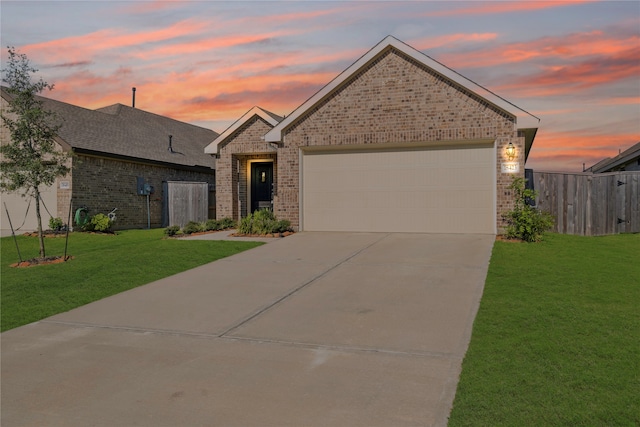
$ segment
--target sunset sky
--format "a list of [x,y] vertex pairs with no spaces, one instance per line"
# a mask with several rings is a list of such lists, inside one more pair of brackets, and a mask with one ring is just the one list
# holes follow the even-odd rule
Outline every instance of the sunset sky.
[[587,167],[640,141],[640,1],[535,1],[531,2],[439,1],[276,1],[1,1],[2,68],[6,63],[8,45],[27,55],[44,79],[56,87],[45,96],[92,109],[116,103],[131,105],[131,87],[136,86],[136,107],[222,132],[255,104],[280,115],[287,115],[388,35],[392,35],[542,119],[527,167],[542,171],[582,171],[583,162]]

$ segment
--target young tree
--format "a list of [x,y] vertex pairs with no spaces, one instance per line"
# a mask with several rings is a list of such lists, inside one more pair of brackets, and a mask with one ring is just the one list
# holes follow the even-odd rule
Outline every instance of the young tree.
[[10,97],[6,111],[0,111],[0,117],[10,136],[10,141],[0,141],[0,188],[10,191],[17,191],[24,197],[32,197],[35,201],[38,233],[40,244],[40,257],[45,258],[45,251],[40,208],[40,192],[42,187],[52,185],[57,177],[66,175],[70,170],[67,164],[69,155],[58,148],[54,139],[61,126],[60,122],[54,113],[45,109],[42,100],[36,98],[44,89],[52,90],[53,86],[42,80],[32,82],[32,74],[38,71],[31,66],[26,55],[17,53],[14,47],[8,47],[9,56],[6,69],[2,70],[2,82],[9,86],[6,89]]

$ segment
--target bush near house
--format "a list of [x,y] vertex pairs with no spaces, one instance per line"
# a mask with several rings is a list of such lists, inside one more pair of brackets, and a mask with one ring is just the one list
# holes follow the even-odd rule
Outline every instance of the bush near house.
[[292,231],[290,221],[286,220],[278,220],[270,210],[266,209],[262,209],[248,215],[244,218],[241,221],[238,228],[238,234],[256,235],[263,235],[279,233],[283,233],[288,231]]
[[554,223],[551,215],[547,212],[541,211],[530,205],[527,201],[535,200],[537,193],[533,190],[525,188],[526,179],[517,176],[513,181],[509,187],[515,194],[515,208],[502,216],[507,221],[506,236],[511,239],[519,239],[528,242],[536,242],[542,240],[543,234],[552,228]]
[[89,218],[87,222],[80,226],[81,230],[87,232],[111,232],[111,228],[113,224],[113,220],[112,222],[106,214],[99,213]]
[[64,228],[64,224],[61,218],[57,217],[51,217],[49,220],[49,228],[53,231],[60,231]]
[[182,231],[185,234],[191,234],[205,230],[204,229],[202,223],[197,222],[193,221],[189,221],[183,228]]
[[172,226],[170,226],[166,228],[165,227],[164,233],[165,235],[170,237],[175,235],[180,231],[180,227],[176,225]]
[[219,220],[211,219],[204,222],[189,221],[181,230],[179,226],[175,225],[165,228],[164,233],[165,235],[170,237],[182,234],[187,235],[204,231],[219,231],[234,228],[236,224],[232,219],[227,217]]
[[219,220],[220,226],[222,230],[226,229],[235,228],[236,226],[236,222],[232,219],[228,217],[226,217]]
[[215,231],[220,230],[220,222],[214,219],[208,219],[203,225],[204,232],[205,231]]
[[98,213],[91,218],[91,223],[95,231],[106,232],[111,230],[112,222],[106,214]]

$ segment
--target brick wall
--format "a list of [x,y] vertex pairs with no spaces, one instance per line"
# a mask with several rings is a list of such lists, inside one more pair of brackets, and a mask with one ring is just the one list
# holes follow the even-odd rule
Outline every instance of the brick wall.
[[[218,218],[230,217],[237,220],[247,215],[248,199],[247,182],[248,178],[247,171],[249,161],[261,159],[275,159],[276,148],[263,140],[264,135],[273,127],[256,114],[226,140],[225,144],[218,150],[219,158],[216,164],[216,210]],[[275,175],[275,160],[274,162],[274,179]]]
[[[73,194],[73,211],[82,206],[88,207],[90,215],[101,213],[107,214],[114,208],[118,208],[116,213],[117,219],[113,229],[142,228],[147,228],[147,200],[146,196],[137,195],[137,176],[143,177],[147,183],[153,186],[155,191],[150,197],[150,206],[151,228],[162,227],[163,189],[162,181],[183,181],[206,182],[210,184],[215,184],[215,172],[207,173],[177,169],[161,166],[121,161],[107,158],[79,155],[74,158],[71,183]],[[60,216],[66,220],[68,209],[68,205],[61,207]]]
[[514,124],[515,118],[489,104],[481,98],[473,94],[392,48],[357,73],[318,105],[283,132],[284,147],[278,151],[278,194],[275,200],[275,209],[277,217],[290,220],[294,226],[298,226],[299,216],[299,148],[304,146],[385,143],[400,143],[495,138],[497,147],[497,225],[500,231],[504,225],[500,214],[514,205],[508,187],[514,175],[500,173],[506,147],[510,141],[516,146],[521,174],[524,175],[524,138],[517,137]]

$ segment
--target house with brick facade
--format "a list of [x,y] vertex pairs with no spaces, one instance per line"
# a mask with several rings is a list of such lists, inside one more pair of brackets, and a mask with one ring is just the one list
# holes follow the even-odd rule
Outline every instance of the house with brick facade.
[[503,227],[502,213],[513,207],[513,196],[508,188],[515,176],[524,176],[524,165],[538,129],[539,119],[394,37],[388,36],[286,117],[282,118],[255,106],[204,149],[217,157],[216,208],[218,215],[238,219],[257,209],[271,208],[278,218],[290,220],[295,229],[310,231],[415,232],[438,233],[498,233]]
[[585,170],[586,171],[594,173],[605,173],[619,171],[640,171],[640,141],[623,151],[620,151],[618,155],[612,158],[608,157],[602,160]]
[[[203,152],[204,147],[217,137],[217,132],[120,104],[92,110],[39,96],[45,109],[54,112],[62,125],[56,139],[59,149],[72,153],[70,174],[57,180],[51,188],[43,188],[43,227],[47,227],[49,216],[60,217],[66,224],[71,202],[73,211],[81,207],[87,208],[89,215],[108,213],[117,208],[114,229],[139,228],[166,226],[169,221],[170,182],[193,183],[205,188],[206,193],[195,191],[204,199],[215,189],[215,159]],[[2,199],[7,205],[14,227],[26,232],[36,228],[35,209],[32,203],[15,193],[2,193]],[[6,211],[2,209],[2,235],[10,233]],[[7,111],[10,94],[2,87],[2,110]],[[2,126],[2,144],[7,143],[10,137],[7,130]],[[214,205],[210,207],[209,217],[215,217]],[[208,199],[197,202],[207,205]],[[184,200],[191,206],[194,200]],[[144,190],[152,190],[148,197]]]

